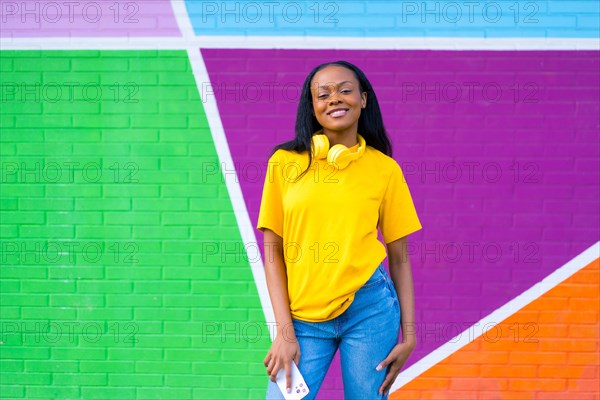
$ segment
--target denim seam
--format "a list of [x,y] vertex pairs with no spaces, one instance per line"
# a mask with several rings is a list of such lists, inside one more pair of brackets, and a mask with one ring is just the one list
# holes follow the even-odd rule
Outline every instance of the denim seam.
[[400,312],[400,308],[399,299],[394,287],[393,281],[391,279],[386,279],[386,283],[388,288],[389,295],[392,299],[394,301],[394,305],[397,309],[399,313]]
[[368,282],[363,285],[363,288],[368,288],[380,284],[385,281],[385,279],[384,277],[380,277],[380,278],[374,281]]
[[361,287],[365,288],[368,288],[377,285],[386,280],[385,272],[382,268],[381,263],[377,268],[373,273],[373,274],[377,273],[379,274],[379,278],[374,281],[368,282],[368,281]]

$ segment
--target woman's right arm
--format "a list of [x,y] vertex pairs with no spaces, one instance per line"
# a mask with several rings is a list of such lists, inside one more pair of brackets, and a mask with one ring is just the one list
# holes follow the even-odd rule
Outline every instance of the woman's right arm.
[[276,336],[264,362],[271,380],[275,382],[277,374],[281,368],[285,369],[287,383],[286,387],[291,389],[291,362],[292,358],[298,365],[300,357],[300,349],[296,338],[291,316],[287,284],[287,274],[284,260],[283,239],[271,230],[264,228],[264,236],[265,272],[268,290],[276,321]]

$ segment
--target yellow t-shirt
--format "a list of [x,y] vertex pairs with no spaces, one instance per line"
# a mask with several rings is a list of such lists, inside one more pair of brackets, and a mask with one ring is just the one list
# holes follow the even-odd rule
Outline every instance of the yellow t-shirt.
[[[354,299],[354,294],[366,282],[386,256],[385,246],[378,240],[378,226],[385,243],[390,243],[422,228],[401,168],[395,160],[367,144],[364,154],[345,168],[339,169],[327,163],[326,159],[313,159],[311,167],[301,179],[295,180],[308,166],[308,154],[279,149],[270,157],[264,184],[257,229],[269,228],[283,239],[284,259],[286,265],[291,314],[293,318],[313,322],[330,320],[343,313]],[[357,150],[358,144],[350,149]]]

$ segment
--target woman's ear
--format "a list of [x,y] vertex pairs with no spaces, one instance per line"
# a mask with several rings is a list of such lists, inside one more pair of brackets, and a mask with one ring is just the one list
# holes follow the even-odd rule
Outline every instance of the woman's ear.
[[366,108],[367,92],[363,92],[362,99],[362,107],[363,109]]

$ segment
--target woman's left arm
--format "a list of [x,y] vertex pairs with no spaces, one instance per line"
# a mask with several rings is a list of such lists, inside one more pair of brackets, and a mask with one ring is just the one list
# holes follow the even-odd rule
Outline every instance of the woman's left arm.
[[385,379],[380,388],[379,393],[388,392],[404,364],[416,346],[416,336],[414,318],[414,289],[410,261],[407,249],[407,235],[388,244],[388,262],[390,275],[399,298],[401,316],[400,321],[402,333],[402,341],[396,345],[385,359],[378,365],[378,370],[390,367]]
[[402,238],[388,244],[388,260],[390,275],[399,298],[401,314],[402,343],[406,343],[414,348],[416,344],[416,335],[414,321],[415,321],[414,300],[414,288],[410,260],[407,249],[407,241],[408,235]]

